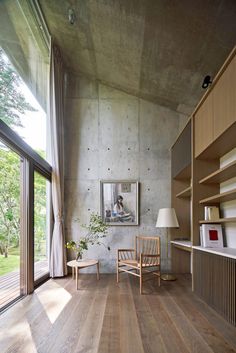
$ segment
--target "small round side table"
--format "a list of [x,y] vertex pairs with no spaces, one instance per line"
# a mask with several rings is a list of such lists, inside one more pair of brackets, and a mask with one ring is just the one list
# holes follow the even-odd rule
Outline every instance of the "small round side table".
[[82,260],[78,261],[74,260],[67,262],[67,266],[71,267],[72,269],[72,276],[73,280],[75,277],[76,281],[76,288],[78,291],[78,283],[79,269],[80,269],[96,265],[97,267],[97,280],[99,280],[99,262],[98,260],[90,259],[84,259],[86,260]]

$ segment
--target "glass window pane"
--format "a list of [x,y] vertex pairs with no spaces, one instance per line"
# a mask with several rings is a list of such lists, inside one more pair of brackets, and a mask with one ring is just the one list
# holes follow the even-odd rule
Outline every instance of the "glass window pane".
[[21,174],[21,160],[20,156],[10,149],[0,141],[0,309],[21,295],[22,291],[20,287],[21,283],[20,278],[21,251],[20,222]]
[[37,280],[49,272],[49,265],[48,261],[49,257],[49,239],[48,235],[49,217],[48,218],[49,212],[49,198],[47,197],[49,188],[47,179],[37,172],[34,172],[34,280]]
[[3,121],[16,132],[20,135],[25,142],[29,145],[39,154],[46,159],[46,114],[24,82],[13,67],[5,53],[0,46],[0,116]]

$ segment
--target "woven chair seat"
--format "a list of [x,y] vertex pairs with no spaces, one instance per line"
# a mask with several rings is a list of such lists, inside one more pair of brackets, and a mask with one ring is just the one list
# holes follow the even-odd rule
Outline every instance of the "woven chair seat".
[[[136,267],[140,267],[140,263],[136,260],[131,260],[131,259],[129,260],[122,260],[118,261],[120,262],[120,264],[131,265]],[[160,262],[155,262],[151,263],[144,263],[143,262],[142,267],[148,267],[159,266],[160,264]]]

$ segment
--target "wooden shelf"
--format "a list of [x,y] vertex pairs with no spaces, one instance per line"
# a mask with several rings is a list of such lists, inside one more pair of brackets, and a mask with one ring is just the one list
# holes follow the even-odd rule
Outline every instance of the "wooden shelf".
[[180,171],[177,175],[173,177],[173,179],[178,180],[189,180],[191,177],[191,164],[189,164],[189,165]]
[[206,198],[199,201],[200,204],[212,204],[222,202],[230,201],[236,199],[236,189],[233,189],[227,192],[222,193]]
[[190,185],[189,187],[188,187],[182,191],[177,194],[176,195],[177,198],[186,198],[191,197],[191,191],[192,189]]
[[236,125],[236,122],[235,122],[224,131],[215,141],[211,143],[209,147],[207,147],[198,157],[197,155],[197,159],[210,159],[210,160],[219,158],[226,154],[228,152],[235,148]]
[[217,170],[211,174],[200,180],[199,183],[201,184],[220,183],[225,181],[236,176],[236,161],[233,161],[224,167]]
[[228,218],[221,218],[213,220],[200,220],[199,223],[202,224],[221,223],[225,223],[236,222],[236,217],[232,217]]

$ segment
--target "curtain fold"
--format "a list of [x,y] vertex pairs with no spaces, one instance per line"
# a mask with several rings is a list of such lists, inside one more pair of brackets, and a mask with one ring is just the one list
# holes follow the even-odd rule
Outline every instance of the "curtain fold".
[[51,246],[50,267],[50,273],[51,277],[60,277],[66,275],[67,271],[66,264],[66,258],[64,228],[64,128],[63,124],[64,106],[64,74],[63,63],[59,49],[55,44],[51,43],[50,75],[49,99],[50,109],[50,153],[50,160],[52,167],[52,203],[54,219],[54,223]]

